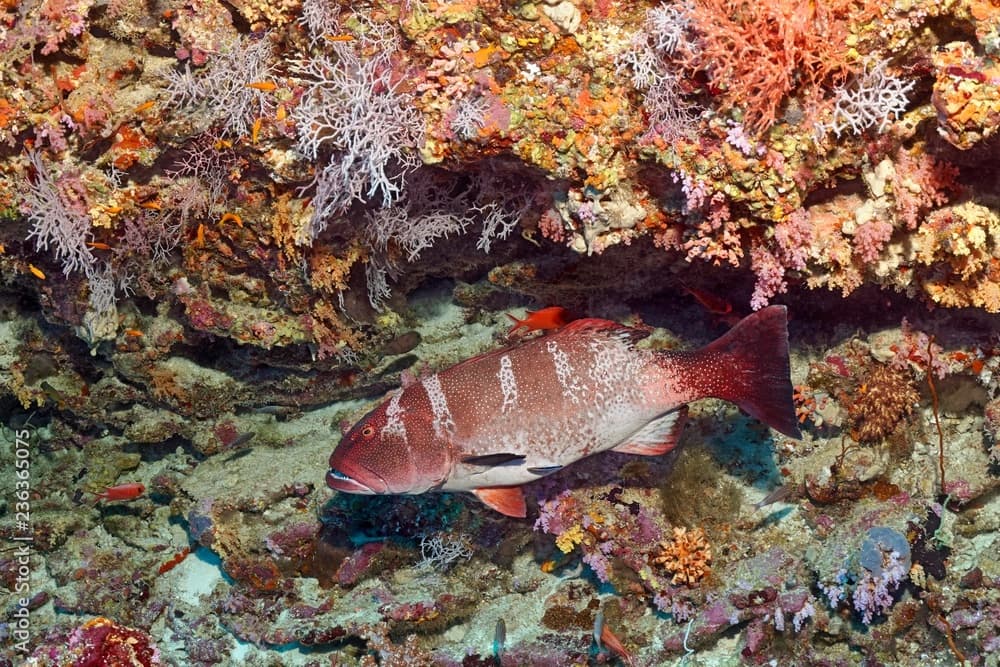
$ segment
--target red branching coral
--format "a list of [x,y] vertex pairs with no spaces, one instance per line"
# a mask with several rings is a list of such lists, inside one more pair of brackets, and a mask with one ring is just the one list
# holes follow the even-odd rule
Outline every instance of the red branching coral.
[[722,88],[724,106],[742,108],[745,113],[744,125],[752,132],[762,134],[775,122],[784,99],[795,90],[801,91],[809,104],[819,99],[820,87],[842,84],[853,70],[846,45],[850,23],[873,12],[864,3],[851,0],[833,0],[829,2],[801,3],[790,0],[761,3],[742,0],[695,0],[690,11],[694,25],[701,36],[697,64],[708,69],[715,87]]

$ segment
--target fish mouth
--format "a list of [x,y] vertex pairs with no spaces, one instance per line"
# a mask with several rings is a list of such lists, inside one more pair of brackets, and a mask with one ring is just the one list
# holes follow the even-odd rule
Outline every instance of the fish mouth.
[[356,494],[374,495],[380,492],[369,486],[334,468],[330,468],[326,475],[326,482],[328,487],[334,490],[347,493]]

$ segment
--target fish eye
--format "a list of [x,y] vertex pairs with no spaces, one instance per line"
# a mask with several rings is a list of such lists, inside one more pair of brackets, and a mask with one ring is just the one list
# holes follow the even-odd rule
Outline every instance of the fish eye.
[[370,437],[374,435],[375,430],[372,425],[366,425],[362,430],[361,434],[365,437]]

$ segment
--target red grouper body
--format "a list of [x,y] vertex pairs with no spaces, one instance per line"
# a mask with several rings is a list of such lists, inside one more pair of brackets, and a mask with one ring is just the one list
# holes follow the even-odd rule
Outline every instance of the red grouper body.
[[432,491],[470,491],[491,507],[509,516],[525,517],[526,509],[520,486],[605,449],[642,455],[659,455],[676,448],[690,401],[711,397],[726,399],[786,436],[800,437],[793,405],[789,370],[786,308],[772,305],[749,316],[717,340],[697,351],[653,351],[635,348],[635,343],[649,334],[602,319],[577,319],[559,331],[467,360],[395,391],[390,398],[369,413],[346,433],[330,457],[326,483],[335,490],[361,494],[416,494]]

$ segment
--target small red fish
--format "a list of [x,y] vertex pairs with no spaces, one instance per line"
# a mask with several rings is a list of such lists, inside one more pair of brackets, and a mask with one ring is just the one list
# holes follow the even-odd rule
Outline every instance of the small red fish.
[[727,400],[786,436],[800,438],[789,373],[786,307],[770,306],[750,315],[713,343],[697,351],[657,351],[637,348],[634,343],[650,334],[603,319],[579,319],[552,333],[470,359],[397,390],[344,435],[330,457],[326,481],[330,489],[357,494],[419,494],[431,491],[469,491],[489,506],[508,516],[526,517],[526,507],[521,485],[555,472],[584,457],[607,450],[649,456],[664,454],[677,447],[690,402],[709,397]]
[[564,308],[556,306],[546,308],[536,311],[528,311],[525,319],[519,319],[510,314],[506,314],[515,324],[508,332],[508,337],[523,326],[529,332],[539,330],[553,330],[562,328],[573,319],[568,311]]
[[[601,618],[600,624],[598,647],[605,647],[624,661],[627,666],[634,667],[634,662],[631,655],[619,639],[608,627]],[[598,629],[595,623],[595,631]]]
[[170,571],[179,564],[189,555],[191,551],[189,547],[185,547],[174,556],[162,564],[158,569],[158,573],[162,575]]
[[732,327],[740,321],[741,315],[735,311],[731,303],[727,300],[709,291],[690,287],[682,282],[682,289],[690,295],[718,321]]
[[127,483],[119,485],[107,487],[104,491],[97,493],[93,493],[98,499],[102,499],[106,501],[132,500],[144,494],[145,488],[142,483]]
[[682,289],[698,301],[706,310],[715,315],[726,315],[732,312],[733,308],[730,302],[708,291],[697,288],[693,288],[687,285],[682,283]]

